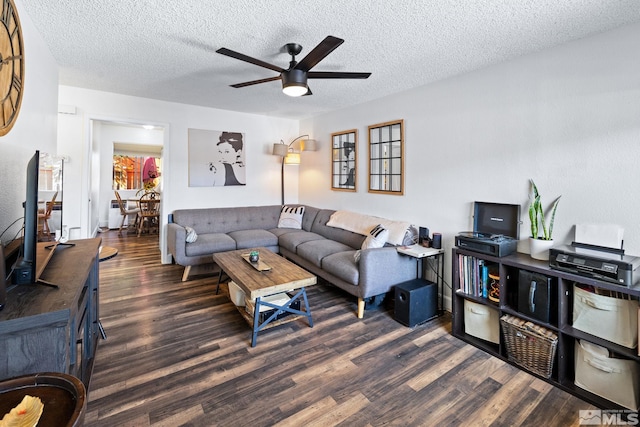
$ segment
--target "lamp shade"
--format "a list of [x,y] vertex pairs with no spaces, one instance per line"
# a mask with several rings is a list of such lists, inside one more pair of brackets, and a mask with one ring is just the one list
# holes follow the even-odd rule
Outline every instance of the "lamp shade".
[[317,151],[317,144],[315,140],[311,139],[306,139],[301,142],[301,150],[304,151]]
[[286,164],[293,165],[299,165],[301,162],[300,155],[301,154],[297,153],[289,152],[284,159],[284,163]]
[[287,155],[288,151],[288,147],[286,144],[280,143],[274,143],[273,146],[273,155],[275,155],[283,157]]

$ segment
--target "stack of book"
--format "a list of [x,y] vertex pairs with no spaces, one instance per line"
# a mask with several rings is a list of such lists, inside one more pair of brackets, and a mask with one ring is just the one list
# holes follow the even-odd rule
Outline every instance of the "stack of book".
[[497,271],[497,265],[469,255],[458,255],[459,288],[458,291],[477,297],[488,298],[490,282],[489,274],[493,272]]

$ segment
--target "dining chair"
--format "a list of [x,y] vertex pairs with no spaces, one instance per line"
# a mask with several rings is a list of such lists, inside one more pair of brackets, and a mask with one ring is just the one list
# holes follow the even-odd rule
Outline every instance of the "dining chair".
[[57,190],[50,201],[45,202],[45,208],[38,211],[38,241],[51,241],[51,233],[48,221],[51,217],[53,208],[58,194]]
[[121,198],[118,191],[114,190],[115,195],[117,200],[122,218],[118,233],[119,236],[122,236],[122,231],[124,224],[126,218],[130,215],[135,215],[134,226],[134,230],[137,230],[138,224],[140,220],[140,209],[138,208],[128,209],[125,205]]
[[138,238],[141,234],[144,227],[148,228],[147,229],[150,234],[151,230],[155,228],[159,233],[160,203],[160,194],[156,192],[152,191],[142,195],[138,201],[138,207],[140,211],[140,219],[138,223]]

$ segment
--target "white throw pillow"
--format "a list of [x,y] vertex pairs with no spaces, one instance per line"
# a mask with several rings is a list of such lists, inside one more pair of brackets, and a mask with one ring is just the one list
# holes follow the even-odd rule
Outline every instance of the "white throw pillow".
[[[380,248],[384,246],[389,236],[389,231],[380,224],[376,225],[369,233],[369,234],[363,243],[360,249]],[[355,251],[354,258],[357,263],[360,258],[360,251]]]
[[282,207],[280,216],[278,224],[278,228],[302,229],[302,221],[304,213],[305,207],[303,206],[286,206],[286,205]]
[[361,249],[375,248],[379,248],[384,246],[389,236],[389,231],[380,224],[379,224],[372,228],[367,237],[363,243]]
[[186,226],[185,225],[186,234],[187,232],[185,241],[188,243],[192,243],[196,241],[198,236],[197,235],[197,234],[193,228]]

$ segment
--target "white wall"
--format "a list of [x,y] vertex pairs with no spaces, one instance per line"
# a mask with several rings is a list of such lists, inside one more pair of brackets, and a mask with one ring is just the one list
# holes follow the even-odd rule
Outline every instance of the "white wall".
[[[165,129],[162,201],[162,222],[166,224],[168,214],[176,209],[202,207],[280,204],[280,158],[271,154],[272,144],[281,140],[289,141],[299,135],[297,120],[283,119],[133,97],[66,86],[59,86],[59,104],[76,107],[77,115],[60,114],[59,126],[59,149],[74,152],[79,161],[71,161],[69,167],[65,166],[65,180],[74,190],[65,187],[65,203],[78,207],[78,212],[84,212],[89,202],[87,176],[88,157],[81,152],[86,149],[89,138],[89,121],[93,119],[104,120],[119,120],[127,122],[159,125]],[[213,187],[188,187],[188,145],[187,132],[189,128],[237,131],[245,133],[247,176],[247,186]],[[71,226],[81,226],[84,237],[90,234],[89,224],[80,217]],[[295,202],[297,198],[297,187],[287,187],[287,194],[294,194],[290,201]],[[102,167],[111,162],[110,158],[101,160]],[[288,175],[297,175],[297,171],[287,170]],[[161,241],[161,249],[165,251],[165,245]],[[167,257],[163,257],[164,263],[169,261]]]
[[[640,51],[640,23],[511,61],[355,107],[333,112],[301,122],[301,132],[310,134],[320,141],[321,152],[310,153],[300,170],[300,202],[316,206],[351,210],[412,222],[443,234],[446,251],[446,280],[450,283],[450,252],[456,233],[472,228],[471,208],[473,200],[522,204],[521,239],[529,237],[528,203],[529,179],[534,178],[546,204],[562,194],[554,230],[555,240],[571,243],[573,224],[588,222],[621,224],[624,228],[627,253],[640,255],[640,191],[636,188],[640,182]],[[404,118],[406,149],[405,153],[406,189],[404,196],[367,194],[367,125]],[[359,130],[358,193],[330,191],[330,133],[353,128]],[[519,251],[529,251],[527,244],[519,247]]]
[[6,135],[0,138],[0,233],[4,232],[12,222],[19,220],[2,237],[3,245],[15,237],[22,225],[20,219],[24,214],[22,203],[25,199],[26,167],[28,160],[32,157],[36,150],[56,154],[56,125],[58,68],[50,52],[28,16],[20,0],[14,0],[18,11],[24,36],[25,66],[24,95],[19,115],[13,129]]

